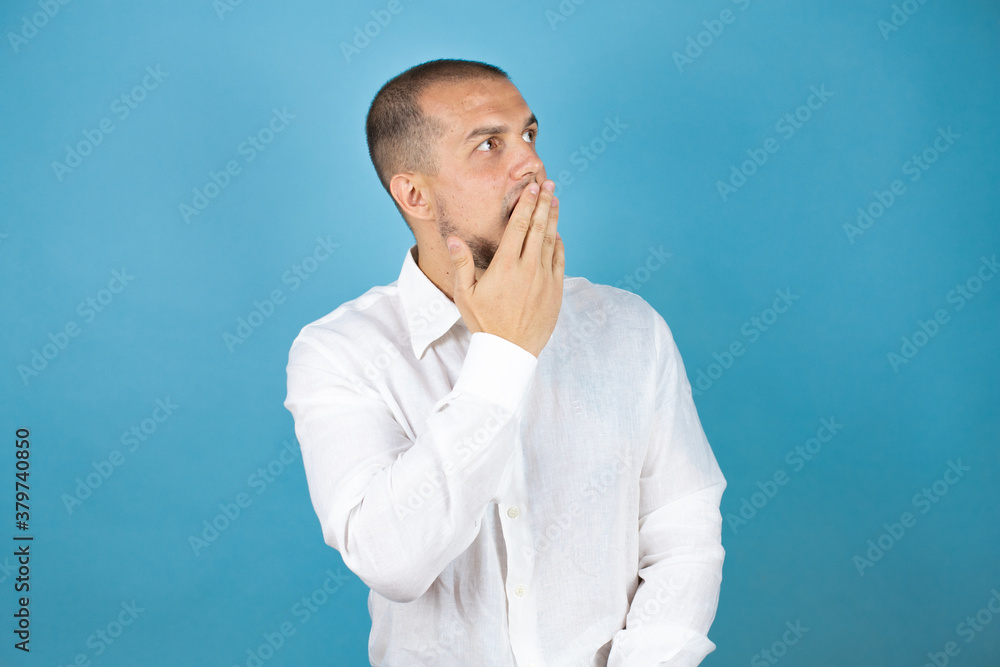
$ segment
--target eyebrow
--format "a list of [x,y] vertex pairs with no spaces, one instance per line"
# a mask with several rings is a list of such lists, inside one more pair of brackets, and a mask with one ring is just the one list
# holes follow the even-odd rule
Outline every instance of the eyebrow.
[[[470,143],[471,141],[480,137],[507,133],[510,129],[505,125],[500,126],[496,126],[476,128],[469,133],[464,140],[463,145]],[[532,113],[528,118],[524,125],[524,130],[527,130],[532,124],[538,125],[537,117]]]

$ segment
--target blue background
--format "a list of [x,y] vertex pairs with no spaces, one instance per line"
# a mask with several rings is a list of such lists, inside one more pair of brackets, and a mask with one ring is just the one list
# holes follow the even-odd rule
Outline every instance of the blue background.
[[[80,654],[96,665],[239,665],[285,622],[295,629],[265,665],[367,665],[367,590],[322,540],[284,400],[287,351],[299,328],[370,288],[395,280],[412,237],[374,175],[364,141],[364,113],[382,83],[412,65],[441,56],[483,60],[505,68],[540,121],[539,152],[559,186],[568,274],[635,290],[663,315],[675,334],[692,383],[705,372],[696,406],[729,485],[722,504],[726,558],[720,606],[710,636],[719,646],[704,665],[764,664],[763,649],[791,665],[922,665],[954,640],[953,665],[998,665],[1000,617],[971,634],[960,629],[1000,588],[1000,515],[997,390],[1000,283],[982,261],[998,254],[1000,6],[986,0],[906,2],[912,14],[887,33],[895,8],[891,2],[525,2],[409,2],[387,15],[387,3],[244,2],[225,11],[211,1],[51,3],[49,19],[37,3],[18,0],[0,6],[0,138],[0,262],[3,318],[2,542],[14,535],[14,432],[31,430],[32,638],[30,657],[13,649],[13,556],[0,557],[0,663],[69,666]],[[232,159],[240,170],[188,223],[178,209]],[[734,192],[721,196],[718,187],[771,137],[780,147]],[[897,179],[906,190],[860,235],[845,229]],[[223,339],[276,289],[283,301],[238,345]],[[240,143],[267,126],[275,109],[295,115],[250,162]],[[807,462],[785,457],[831,418],[843,427]],[[70,171],[53,168],[104,119],[114,128]],[[906,167],[948,129],[958,137],[915,182]],[[117,449],[124,460],[88,497],[67,507],[68,498]],[[338,247],[299,285],[286,276],[317,248],[317,236]],[[947,318],[904,364],[889,361],[941,309]],[[142,611],[111,645],[94,638],[133,601]],[[80,327],[35,375],[23,371],[70,322]],[[373,19],[372,11],[392,19],[352,55],[342,49]],[[226,528],[197,550],[189,541],[214,520]],[[148,436],[131,452],[120,437],[145,420]],[[797,297],[783,315],[768,314],[778,289]],[[305,618],[299,601],[324,589],[335,590]],[[240,493],[250,502],[234,520],[218,518]],[[786,622],[809,628],[794,645],[782,645]],[[113,101],[143,85],[127,118]],[[804,120],[791,136],[776,124],[797,109]],[[905,511],[915,518],[898,538],[886,533]],[[614,119],[625,128],[602,147],[601,129]],[[158,399],[177,406],[162,423],[152,421]],[[880,538],[889,549],[866,566],[861,559]],[[645,268],[653,249],[671,255],[656,271]],[[804,111],[813,85],[833,95]],[[78,303],[112,297],[92,318]],[[958,308],[956,285],[980,290]],[[968,469],[943,483],[950,461]],[[111,280],[115,270],[134,276],[125,287]],[[724,353],[736,341],[744,354],[728,359]],[[936,502],[913,500],[926,487]],[[690,63],[674,59],[690,47]]]

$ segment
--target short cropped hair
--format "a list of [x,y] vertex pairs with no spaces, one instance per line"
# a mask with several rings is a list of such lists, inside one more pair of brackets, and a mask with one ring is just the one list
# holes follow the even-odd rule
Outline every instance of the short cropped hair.
[[[391,198],[390,181],[395,174],[407,171],[435,175],[437,168],[433,143],[445,131],[439,122],[423,113],[419,103],[420,96],[430,85],[438,83],[455,83],[484,78],[511,80],[509,75],[500,68],[482,62],[453,59],[439,59],[417,65],[403,72],[385,83],[375,96],[366,117],[366,132],[369,155],[382,185]],[[397,202],[393,201],[402,216],[402,211]]]

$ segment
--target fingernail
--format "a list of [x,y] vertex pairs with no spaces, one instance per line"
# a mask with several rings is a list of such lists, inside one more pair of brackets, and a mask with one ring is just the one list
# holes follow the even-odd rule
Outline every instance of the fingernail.
[[534,195],[538,194],[539,190],[538,185],[533,183],[529,187],[529,192],[533,195]]
[[447,244],[449,248],[452,253],[458,251],[459,247],[459,243],[455,240],[448,240]]
[[559,205],[558,198],[554,196],[553,197],[551,201],[551,206],[555,207]]
[[544,188],[550,192],[554,191],[554,189],[555,185],[553,181],[549,180],[547,180],[544,184]]

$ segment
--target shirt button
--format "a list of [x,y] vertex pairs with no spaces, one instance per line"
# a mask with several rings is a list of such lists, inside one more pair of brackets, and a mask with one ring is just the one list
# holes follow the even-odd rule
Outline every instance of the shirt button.
[[523,585],[518,585],[515,589],[515,595],[518,597],[524,597],[527,592],[527,588]]
[[513,518],[511,519],[515,518],[520,515],[520,510],[516,507],[510,507],[507,511],[507,513],[508,517]]

